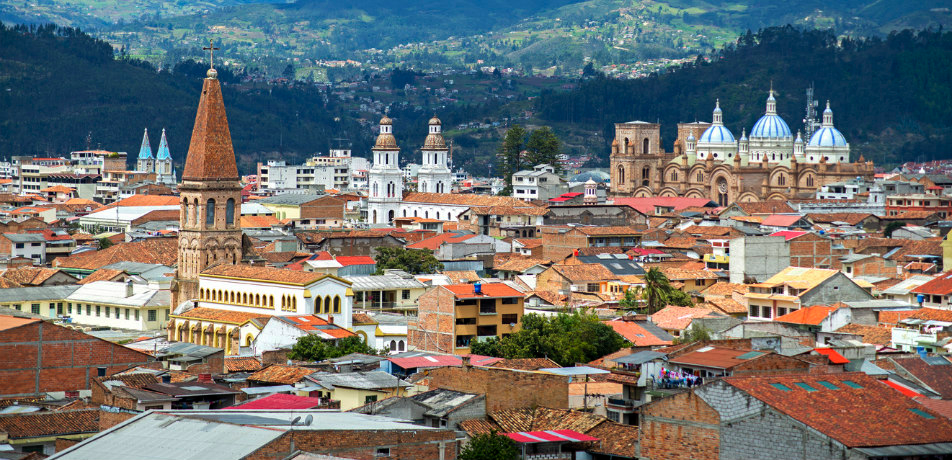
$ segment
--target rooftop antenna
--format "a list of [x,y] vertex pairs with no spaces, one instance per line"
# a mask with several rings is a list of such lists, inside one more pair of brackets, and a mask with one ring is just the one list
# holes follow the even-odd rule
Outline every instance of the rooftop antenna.
[[814,132],[816,132],[820,124],[817,118],[818,101],[814,98],[814,85],[811,81],[811,85],[806,90],[806,94],[807,98],[805,118],[803,119],[805,136],[807,140],[811,139]]

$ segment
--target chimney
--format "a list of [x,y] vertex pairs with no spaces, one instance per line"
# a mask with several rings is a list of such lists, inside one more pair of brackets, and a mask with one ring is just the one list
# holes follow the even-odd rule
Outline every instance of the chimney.
[[131,280],[127,280],[125,286],[126,290],[125,297],[130,297],[134,295],[134,288],[133,284]]
[[334,323],[334,316],[331,314],[328,315],[328,320],[327,320],[329,324],[333,325]]
[[198,381],[200,382],[207,383],[213,383],[213,381],[210,373],[200,373],[198,377]]
[[466,355],[467,356],[461,356],[462,366],[465,367],[472,367],[471,363],[470,356]]
[[105,377],[106,375],[107,367],[97,367],[97,376],[100,377]]

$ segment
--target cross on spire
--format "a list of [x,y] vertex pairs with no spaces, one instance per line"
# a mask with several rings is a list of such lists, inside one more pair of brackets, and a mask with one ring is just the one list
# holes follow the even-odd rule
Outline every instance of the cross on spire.
[[210,53],[210,69],[214,69],[213,55],[215,50],[220,50],[220,48],[214,47],[213,43],[213,39],[209,41],[209,46],[207,47],[203,47],[203,50],[208,50]]

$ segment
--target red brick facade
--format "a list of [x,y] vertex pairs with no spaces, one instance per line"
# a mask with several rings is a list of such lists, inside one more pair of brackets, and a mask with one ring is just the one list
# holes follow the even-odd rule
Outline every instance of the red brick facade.
[[504,369],[465,366],[461,367],[445,367],[431,370],[429,376],[429,389],[446,389],[469,393],[486,395],[486,412],[493,412],[509,409],[539,406],[560,409],[568,409],[569,395],[568,377],[551,374]]
[[848,255],[849,251],[845,248],[841,249],[833,249],[833,240],[828,238],[811,233],[807,233],[789,241],[790,251],[790,266],[814,268],[819,268],[840,270],[841,266],[840,257]]
[[38,321],[0,331],[0,396],[21,396],[36,395],[49,392],[89,389],[92,379],[97,377],[97,367],[106,367],[107,375],[151,361],[151,356],[73,330],[42,321]]
[[[290,431],[244,458],[248,460],[268,460],[288,458],[297,451],[336,456],[358,460],[394,459],[435,460],[455,460],[458,448],[455,432],[448,430],[388,430],[384,431],[362,430],[345,431],[340,429],[330,431]],[[377,449],[387,449],[388,455],[383,455]]]
[[640,434],[640,457],[654,459],[677,460],[715,460],[719,458],[720,441],[718,413],[693,392],[684,392],[644,406]]
[[408,326],[408,344],[421,350],[449,353],[455,352],[455,296],[449,289],[435,288],[419,297],[418,317],[416,321],[411,320]]

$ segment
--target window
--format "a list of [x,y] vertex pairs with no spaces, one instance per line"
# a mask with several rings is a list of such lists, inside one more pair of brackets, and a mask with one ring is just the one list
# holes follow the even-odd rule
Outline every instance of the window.
[[613,421],[617,423],[620,423],[620,415],[618,412],[612,411],[607,411],[608,418]]
[[[389,457],[390,455],[390,448],[377,448],[375,452],[375,456],[378,457]],[[374,396],[374,397],[376,401],[376,396]]]
[[105,317],[107,318],[110,316],[111,312],[111,310],[109,306],[106,306],[105,309]]
[[844,380],[841,382],[845,385],[855,389],[861,389],[864,388],[860,385],[852,381],[848,380]]
[[501,316],[501,320],[503,324],[514,324],[518,323],[518,314],[504,314],[502,315]]
[[771,383],[770,385],[777,389],[781,390],[782,391],[786,391],[788,392],[793,390],[789,387],[783,384],[779,383]]
[[118,308],[115,308],[115,317],[116,319],[120,319],[120,308],[116,307]]
[[377,400],[377,395],[369,395],[365,397],[365,404],[367,404],[378,401]]
[[31,313],[39,315],[40,313],[40,304],[38,303],[33,303],[35,304],[31,304]]
[[[341,313],[341,299],[339,296],[335,296],[333,303],[333,313]],[[295,311],[296,309],[296,300],[295,303]]]
[[130,318],[130,310],[131,309],[128,308],[124,309],[124,318],[125,320],[129,320]]
[[483,299],[479,301],[480,310],[480,314],[496,314],[496,306],[495,299]]
[[804,382],[795,382],[794,384],[799,387],[809,392],[813,392],[817,391],[817,389]]
[[759,306],[755,305],[750,305],[750,307],[749,316],[754,317],[759,317]]
[[215,219],[215,199],[208,199],[206,206],[206,226],[213,226]]
[[72,303],[67,303],[67,314],[72,314]]
[[410,298],[410,290],[403,290],[401,296],[403,300],[409,300]]
[[62,315],[63,313],[63,303],[61,302],[57,304],[57,313],[58,315]]
[[235,199],[229,198],[226,203],[226,224],[230,226],[235,224]]
[[156,310],[152,309],[151,309],[147,311],[147,321],[152,322],[156,321],[157,316],[156,314]]
[[782,307],[778,307],[777,312],[778,317],[781,316],[783,316],[787,314],[787,309]]
[[91,306],[90,304],[86,304],[86,314],[87,316],[91,315]]
[[772,317],[771,313],[771,307],[767,306],[763,306],[762,309],[762,315],[760,315],[764,318],[770,318]]
[[823,380],[816,382],[818,383],[824,387],[828,389],[834,390],[838,390],[840,388],[828,381],[821,381]]
[[167,322],[170,318],[170,310],[165,310],[165,319]]
[[518,304],[519,299],[514,297],[509,297],[511,298],[502,298],[502,302],[501,303],[505,305],[509,305]]
[[134,310],[134,319],[135,321],[139,321],[140,317],[140,313],[138,309]]
[[477,324],[477,322],[476,318],[456,318],[455,323],[457,325],[473,325]]
[[100,316],[101,308],[99,305],[96,305],[95,308],[95,316],[98,317]]
[[16,243],[16,248],[21,249],[25,248],[24,247],[24,243]]

